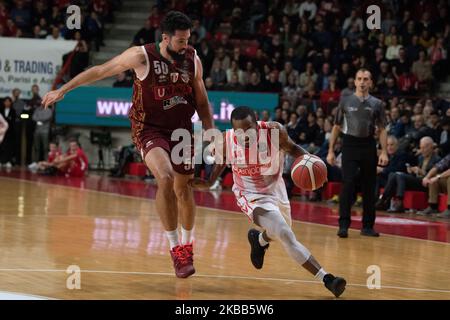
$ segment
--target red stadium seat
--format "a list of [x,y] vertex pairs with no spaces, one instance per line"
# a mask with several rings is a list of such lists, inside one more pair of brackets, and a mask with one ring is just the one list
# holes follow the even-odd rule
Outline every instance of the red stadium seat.
[[341,191],[342,183],[338,182],[328,182],[325,186],[322,192],[322,199],[326,200],[331,198],[335,195],[339,195],[340,191]]
[[135,176],[145,176],[147,172],[147,169],[144,163],[138,162],[133,162],[128,165],[127,170],[126,169],[127,174]]
[[441,212],[445,211],[447,208],[448,194],[439,194],[438,201],[438,210]]
[[232,173],[227,173],[224,178],[222,182],[222,186],[224,187],[228,187],[231,188],[233,184],[233,177]]
[[423,210],[424,209],[428,206],[428,200],[427,193],[419,191],[406,191],[404,197],[403,202],[403,206],[407,209]]

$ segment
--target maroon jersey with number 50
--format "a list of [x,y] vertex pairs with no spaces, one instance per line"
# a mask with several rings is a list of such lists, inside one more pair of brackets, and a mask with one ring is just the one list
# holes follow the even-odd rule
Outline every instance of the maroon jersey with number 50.
[[136,77],[134,82],[133,89],[132,107],[129,112],[129,117],[132,123],[132,127],[134,131],[139,131],[143,130],[145,126],[164,133],[169,133],[176,129],[181,128],[192,130],[192,124],[191,119],[196,110],[193,87],[193,82],[196,70],[195,65],[195,59],[196,53],[194,48],[188,46],[185,52],[185,59],[180,62],[177,61],[173,63],[163,57],[160,52],[158,43],[144,45],[141,47],[145,54],[147,62],[147,69],[145,74],[140,79]]

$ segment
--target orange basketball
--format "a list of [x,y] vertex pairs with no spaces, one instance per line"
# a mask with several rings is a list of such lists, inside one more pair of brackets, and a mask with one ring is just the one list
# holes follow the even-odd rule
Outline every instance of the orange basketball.
[[325,164],[317,155],[306,154],[296,159],[293,164],[291,168],[291,175],[292,179],[296,186],[302,189],[310,191],[315,190],[323,186],[323,185],[327,180],[327,169]]

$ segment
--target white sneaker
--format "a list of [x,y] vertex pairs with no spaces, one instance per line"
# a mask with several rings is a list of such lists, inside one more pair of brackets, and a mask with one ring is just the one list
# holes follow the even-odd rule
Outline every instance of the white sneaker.
[[223,187],[221,187],[221,182],[218,178],[214,183],[209,189],[210,190],[219,190]]
[[28,169],[33,172],[37,171],[38,167],[38,164],[35,162],[31,163],[29,166],[28,164]]

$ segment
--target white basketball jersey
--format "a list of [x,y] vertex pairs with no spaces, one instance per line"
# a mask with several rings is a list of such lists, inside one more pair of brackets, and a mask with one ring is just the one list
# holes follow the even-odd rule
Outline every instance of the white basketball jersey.
[[[231,129],[226,132],[227,162],[231,163],[234,183],[232,190],[237,195],[244,193],[249,194],[271,195],[277,197],[281,200],[286,200],[287,196],[285,184],[282,176],[284,160],[284,153],[280,150],[278,141],[279,133],[277,129],[271,129],[266,122],[258,122],[257,146],[246,148],[238,143],[235,131]],[[249,154],[256,150],[257,154],[256,157]],[[255,159],[258,161],[251,161]]]

